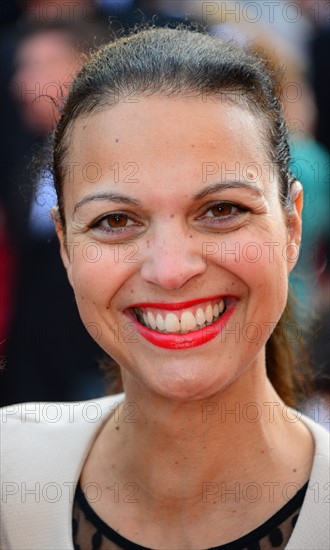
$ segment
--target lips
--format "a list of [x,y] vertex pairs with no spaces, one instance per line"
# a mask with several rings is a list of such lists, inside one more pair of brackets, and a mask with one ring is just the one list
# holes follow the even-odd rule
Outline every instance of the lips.
[[173,349],[184,349],[201,345],[215,338],[225,326],[234,310],[238,298],[226,295],[178,303],[139,303],[132,306],[126,311],[139,333],[151,343],[162,348]]

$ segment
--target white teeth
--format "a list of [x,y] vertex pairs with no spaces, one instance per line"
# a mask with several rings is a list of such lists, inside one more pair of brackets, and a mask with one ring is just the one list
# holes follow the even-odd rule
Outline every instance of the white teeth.
[[211,305],[210,304],[206,307],[205,311],[205,315],[206,319],[207,322],[211,322],[213,319],[213,309]]
[[164,330],[165,328],[165,323],[163,318],[160,313],[157,313],[156,319],[157,329],[160,330]]
[[152,329],[156,329],[156,321],[154,315],[149,311],[147,314],[148,323]]
[[179,318],[173,313],[167,313],[165,319],[165,328],[167,332],[179,332],[181,328]]
[[219,303],[213,306],[209,303],[203,310],[201,306],[196,310],[194,315],[191,311],[182,311],[180,320],[179,315],[171,312],[162,314],[160,312],[154,313],[148,311],[147,313],[140,311],[139,316],[140,320],[143,321],[146,326],[154,330],[156,329],[161,332],[176,333],[184,333],[192,331],[205,326],[213,322],[224,312],[226,308],[223,298]]
[[187,311],[182,313],[180,322],[181,324],[181,330],[184,331],[194,330],[196,328],[197,324],[195,316],[189,311]]
[[200,326],[204,325],[206,318],[204,312],[201,308],[198,308],[195,315],[197,324]]

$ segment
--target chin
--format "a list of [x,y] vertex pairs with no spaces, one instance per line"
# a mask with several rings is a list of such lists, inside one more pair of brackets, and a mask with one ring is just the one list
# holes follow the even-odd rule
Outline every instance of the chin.
[[178,369],[169,369],[162,376],[158,376],[153,382],[153,388],[156,393],[166,398],[181,401],[196,401],[209,398],[215,394],[222,391],[230,382],[222,377],[220,378],[218,372],[216,377],[210,373],[209,377],[205,375],[205,370],[203,373],[197,372],[193,372],[188,368],[183,372]]

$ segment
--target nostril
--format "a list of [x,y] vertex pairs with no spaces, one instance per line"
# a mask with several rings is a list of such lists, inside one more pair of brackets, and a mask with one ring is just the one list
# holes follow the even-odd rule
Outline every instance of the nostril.
[[203,260],[202,255],[198,258],[183,252],[182,250],[171,250],[166,246],[166,250],[158,248],[153,255],[150,255],[141,266],[141,276],[147,281],[157,285],[167,290],[178,290],[189,280],[205,272],[207,265]]

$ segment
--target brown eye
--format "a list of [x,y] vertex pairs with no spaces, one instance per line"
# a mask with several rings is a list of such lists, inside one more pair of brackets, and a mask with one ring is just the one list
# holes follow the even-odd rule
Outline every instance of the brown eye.
[[223,217],[228,216],[232,214],[233,207],[231,204],[225,203],[214,205],[210,210],[215,217]]
[[130,237],[133,235],[139,235],[143,228],[143,223],[131,217],[130,213],[120,212],[112,212],[107,214],[90,224],[89,229],[99,236],[101,238],[116,239],[120,239],[122,240]]
[[127,225],[128,217],[127,215],[119,213],[115,213],[117,214],[112,214],[107,216],[106,219],[107,224],[112,228],[117,228],[124,227]]
[[91,224],[90,228],[100,233],[106,234],[113,237],[123,237],[142,226],[142,224],[132,219],[129,214],[123,212],[117,211],[119,212],[108,213],[98,220]]
[[224,226],[226,224],[232,224],[236,223],[241,220],[244,215],[248,212],[247,208],[235,203],[227,202],[218,202],[214,204],[209,206],[209,207],[203,216],[199,217],[198,220],[203,221],[208,225],[214,227]]

